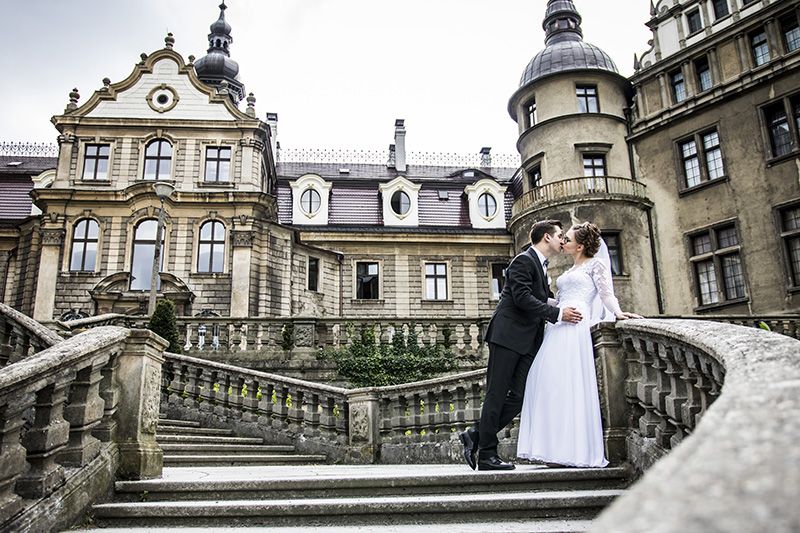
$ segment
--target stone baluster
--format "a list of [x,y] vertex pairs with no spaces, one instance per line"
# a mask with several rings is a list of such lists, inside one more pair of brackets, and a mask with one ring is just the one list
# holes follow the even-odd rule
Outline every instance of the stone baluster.
[[465,410],[465,421],[469,426],[480,420],[483,392],[483,388],[482,384],[474,383],[470,385],[470,386],[467,392],[467,407]]
[[237,375],[231,377],[229,381],[232,388],[231,393],[228,397],[227,403],[229,411],[229,416],[233,416],[238,418],[243,415],[244,398],[243,393],[246,381],[244,375]]
[[288,408],[286,404],[287,397],[289,393],[288,387],[276,384],[273,394],[273,408],[272,427],[278,431],[282,431],[286,429],[288,424],[287,419]]
[[229,401],[230,396],[231,380],[230,375],[226,372],[215,372],[215,388],[213,400],[214,407],[213,410],[214,414],[224,418],[230,414]]
[[291,404],[287,406],[287,426],[290,433],[297,435],[302,434],[303,427],[304,413],[302,409],[304,400],[304,392],[299,388],[294,390],[287,402]]
[[[338,408],[336,404],[336,400],[332,397],[326,396],[321,406],[322,410],[320,417],[320,434],[330,440],[336,441],[337,420],[336,416]],[[340,412],[338,416],[342,416]]]
[[213,401],[215,397],[214,385],[216,380],[216,373],[212,371],[206,370],[201,368],[197,378],[200,385],[198,395],[199,409],[205,411],[213,411]]
[[117,423],[116,414],[120,399],[120,391],[117,382],[116,374],[118,370],[118,353],[111,354],[107,363],[101,370],[101,381],[99,389],[99,394],[104,403],[103,415],[100,423],[93,432],[93,435],[98,438],[101,442],[112,442],[116,440],[117,428]]
[[457,432],[463,431],[472,424],[469,424],[466,419],[467,413],[467,393],[463,385],[458,385],[451,400],[454,406],[454,410],[451,416],[451,424],[453,424]]
[[99,395],[99,385],[102,378],[101,369],[108,359],[94,360],[91,365],[79,370],[75,379],[71,384],[68,403],[64,411],[64,417],[70,424],[70,431],[69,444],[60,452],[59,461],[66,466],[77,467],[86,465],[99,454],[101,443],[92,433],[93,428],[99,424],[103,416],[105,404],[103,400]]
[[[184,352],[190,352],[192,349],[192,342],[191,338],[192,334],[193,326],[190,322],[185,325],[185,343],[183,347]],[[202,341],[198,338],[198,347],[197,345],[198,350],[203,350],[200,343]]]
[[221,329],[226,332],[225,342],[221,340],[222,345],[225,346],[228,352],[234,352],[234,344],[238,345],[238,338],[235,331],[235,327],[233,323],[221,326]]
[[676,360],[681,364],[682,370],[681,380],[685,383],[687,399],[681,407],[681,420],[684,426],[684,431],[688,434],[694,429],[695,423],[702,408],[702,402],[700,390],[695,386],[696,380],[696,375],[690,366],[689,359],[691,352],[683,350],[679,352],[675,352]]
[[406,396],[399,392],[397,395],[392,398],[392,402],[395,406],[395,412],[392,418],[392,425],[394,429],[394,435],[393,435],[395,442],[404,442],[405,440],[406,431],[410,430],[409,423],[409,407]]
[[420,347],[424,347],[424,330],[423,325],[419,323],[414,323],[413,328],[417,338],[417,345]]
[[258,418],[258,406],[259,408],[258,391],[260,385],[258,379],[248,378],[243,382],[243,387],[241,404],[242,406],[242,413],[241,417],[243,422],[257,422]]
[[628,373],[628,366],[622,346],[613,325],[603,324],[592,333],[598,379],[599,394],[604,433],[604,438],[607,457],[613,464],[624,461],[627,456],[627,440],[630,411],[625,392]]
[[13,352],[12,337],[13,326],[10,321],[0,317],[0,367],[6,366]]
[[19,325],[15,324],[13,327],[13,334],[11,343],[12,345],[12,351],[8,360],[8,364],[12,364],[25,358],[28,354],[30,346],[30,337],[26,329]]
[[63,418],[64,404],[66,400],[66,390],[69,384],[66,379],[47,386],[36,393],[34,407],[35,411],[33,425],[25,434],[23,444],[27,452],[27,458],[30,468],[16,483],[16,493],[26,498],[41,498],[48,495],[64,482],[64,468],[56,462],[57,453],[66,446],[69,440],[69,423]]
[[26,462],[26,451],[20,441],[20,435],[24,422],[23,413],[34,403],[34,394],[21,393],[11,398],[11,402],[0,406],[0,517],[8,517],[12,516],[21,509],[22,500],[14,491],[16,481],[28,466]]
[[[183,398],[182,406],[183,405],[191,410],[197,410],[200,406],[200,388],[202,384],[202,368],[191,365],[187,365],[186,373],[187,377],[186,389],[186,394]],[[179,400],[179,405],[182,405]]]
[[685,438],[686,434],[682,411],[684,405],[688,398],[686,390],[686,383],[682,378],[684,373],[677,353],[681,349],[677,347],[673,347],[667,350],[667,354],[665,374],[669,376],[670,384],[670,392],[665,399],[665,413],[670,419],[675,421],[674,433],[670,438],[669,447],[672,448]]
[[308,438],[316,438],[320,436],[320,405],[319,394],[309,392],[303,395],[303,434]]
[[457,351],[459,356],[464,356],[465,349],[467,345],[465,341],[467,331],[463,324],[458,324],[455,329],[455,341],[454,345]]

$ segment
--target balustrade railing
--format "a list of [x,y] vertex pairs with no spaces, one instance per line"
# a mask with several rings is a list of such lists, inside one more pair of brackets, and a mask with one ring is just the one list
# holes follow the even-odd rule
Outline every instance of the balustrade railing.
[[0,367],[16,362],[55,344],[63,339],[51,330],[16,310],[0,302]]
[[573,198],[585,198],[589,196],[598,196],[625,197],[647,201],[646,190],[646,185],[642,182],[626,178],[607,176],[598,176],[594,177],[586,177],[572,178],[549,183],[528,191],[518,198],[512,206],[512,218],[533,208],[546,205],[552,202],[567,200]]

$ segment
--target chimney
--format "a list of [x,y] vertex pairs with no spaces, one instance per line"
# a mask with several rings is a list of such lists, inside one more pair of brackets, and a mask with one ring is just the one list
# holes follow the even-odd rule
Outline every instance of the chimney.
[[406,130],[404,126],[404,119],[397,119],[395,123],[395,167],[398,172],[404,172],[407,170],[406,161],[406,157],[405,140]]
[[481,167],[492,167],[492,160],[490,152],[491,152],[491,147],[482,147],[480,151],[481,159]]
[[396,163],[395,150],[395,145],[390,143],[389,148],[389,155],[388,160],[386,164],[387,168],[395,168]]
[[279,147],[277,143],[277,131],[278,113],[269,113],[269,111],[266,115],[266,122],[269,128],[270,132],[270,142],[274,161],[278,161],[278,156],[277,151]]

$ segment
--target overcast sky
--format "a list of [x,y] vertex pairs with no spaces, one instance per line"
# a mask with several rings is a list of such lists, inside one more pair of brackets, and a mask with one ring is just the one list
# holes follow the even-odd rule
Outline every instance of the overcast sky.
[[[548,0],[227,0],[226,18],[233,28],[232,57],[240,64],[240,79],[257,98],[256,111],[262,120],[267,112],[279,113],[278,138],[284,148],[337,148],[383,150],[393,141],[394,118],[406,118],[408,151],[471,153],[490,145],[495,153],[515,153],[516,127],[507,112],[507,101],[517,88],[522,71],[533,55],[544,47],[541,23]],[[0,58],[4,79],[0,87],[0,141],[54,142],[57,133],[48,119],[64,110],[71,88],[78,87],[82,104],[107,76],[115,83],[127,77],[142,53],[161,49],[167,30],[175,33],[175,50],[185,56],[206,54],[208,27],[217,17],[219,0],[32,0],[22,3],[0,0],[5,9],[4,40],[6,47]],[[610,53],[623,75],[632,75],[633,55],[647,50],[649,0],[574,0],[583,18],[584,39]]]

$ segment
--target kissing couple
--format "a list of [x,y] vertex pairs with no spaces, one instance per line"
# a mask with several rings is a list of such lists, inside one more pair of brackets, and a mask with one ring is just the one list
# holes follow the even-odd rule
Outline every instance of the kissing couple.
[[[589,222],[574,226],[564,234],[560,220],[545,220],[533,224],[530,234],[531,247],[514,258],[506,269],[506,282],[485,336],[489,351],[485,396],[479,424],[459,434],[467,464],[480,470],[512,470],[516,466],[499,458],[497,433],[521,413],[516,456],[559,466],[606,467],[601,417],[590,328],[600,321],[643,317],[635,314],[623,312],[613,292],[610,256],[597,225]],[[574,265],[557,279],[558,301],[554,298],[549,286],[547,273],[549,258],[562,252],[573,257]]]

